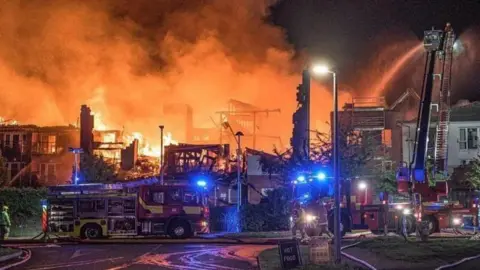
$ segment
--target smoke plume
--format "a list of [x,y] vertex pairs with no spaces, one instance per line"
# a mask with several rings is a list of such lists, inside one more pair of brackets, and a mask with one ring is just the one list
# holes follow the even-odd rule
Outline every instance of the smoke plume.
[[[227,99],[236,99],[264,108],[281,108],[282,112],[277,132],[286,140],[291,136],[291,115],[296,106],[295,89],[301,80],[299,76],[302,67],[291,62],[293,52],[286,42],[282,30],[264,22],[267,1],[251,0],[234,1],[214,0],[135,0],[70,1],[54,0],[20,0],[0,2],[0,90],[2,94],[0,115],[18,120],[22,123],[33,123],[43,125],[52,125],[76,123],[80,106],[85,103],[91,106],[93,111],[101,113],[104,122],[111,127],[143,132],[147,137],[158,138],[158,124],[164,124],[173,134],[182,132],[184,125],[170,122],[164,117],[163,106],[170,103],[191,104],[194,114],[194,124],[198,127],[213,127],[210,116],[214,116],[215,111],[225,109]],[[322,96],[314,101],[318,118],[327,120],[330,109],[330,94],[316,85],[312,91],[316,91]]]

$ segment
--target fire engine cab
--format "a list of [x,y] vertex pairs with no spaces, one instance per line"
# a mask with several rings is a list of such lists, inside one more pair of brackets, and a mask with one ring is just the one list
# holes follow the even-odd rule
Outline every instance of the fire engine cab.
[[153,184],[145,185],[105,184],[82,184],[50,187],[48,191],[47,210],[47,221],[49,233],[64,236],[87,238],[91,239],[112,236],[167,235],[173,238],[187,238],[199,233],[206,233],[210,230],[208,225],[209,211],[206,195],[202,188],[186,185],[165,185]]

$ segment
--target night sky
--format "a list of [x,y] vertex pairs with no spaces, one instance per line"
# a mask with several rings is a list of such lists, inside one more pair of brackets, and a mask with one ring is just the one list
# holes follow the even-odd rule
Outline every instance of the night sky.
[[[408,0],[404,1],[394,0],[337,0],[331,1],[309,0],[282,0],[271,7],[271,22],[285,29],[289,42],[293,44],[297,52],[305,52],[309,56],[324,59],[330,63],[334,63],[336,69],[346,83],[353,86],[365,76],[363,69],[377,58],[380,51],[393,44],[408,41],[422,40],[423,31],[433,27],[442,29],[446,22],[451,22],[458,37],[469,41],[469,51],[457,59],[454,69],[453,82],[453,101],[460,99],[475,99],[480,100],[480,79],[476,75],[480,70],[480,37],[480,1],[466,0],[441,0],[437,1],[417,0]],[[423,68],[423,61],[421,57],[414,64],[410,63],[399,76],[392,87],[402,89],[413,86],[418,87],[418,78],[416,83],[408,79]],[[399,96],[399,91],[388,91],[390,96]]]

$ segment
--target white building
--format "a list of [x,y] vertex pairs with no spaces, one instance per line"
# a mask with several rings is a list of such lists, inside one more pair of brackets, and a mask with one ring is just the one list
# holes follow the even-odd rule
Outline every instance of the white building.
[[[452,108],[448,136],[448,169],[451,174],[454,168],[467,163],[471,160],[480,156],[480,148],[478,138],[480,131],[480,102],[475,102],[471,103],[462,103]],[[402,152],[403,162],[407,162],[407,164],[411,161],[413,153],[415,136],[416,121],[402,123]],[[429,152],[430,156],[433,152],[435,133],[435,117],[433,117],[429,135]]]

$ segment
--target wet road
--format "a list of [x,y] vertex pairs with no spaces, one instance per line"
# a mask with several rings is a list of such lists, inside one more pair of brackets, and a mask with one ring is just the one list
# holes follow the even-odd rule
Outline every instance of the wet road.
[[61,245],[37,246],[29,249],[33,252],[31,258],[26,264],[12,269],[46,270],[51,269],[86,269],[90,270],[103,269],[196,269],[255,269],[255,258],[259,251],[270,246],[234,245],[169,244],[171,245],[153,244],[121,244],[119,245]]

